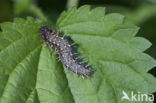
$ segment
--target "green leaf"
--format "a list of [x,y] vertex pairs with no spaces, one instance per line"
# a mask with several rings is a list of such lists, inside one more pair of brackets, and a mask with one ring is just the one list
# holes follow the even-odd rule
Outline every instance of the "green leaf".
[[[92,76],[84,79],[69,71],[63,68],[62,63],[59,62],[55,53],[43,44],[40,38],[39,29],[44,24],[28,17],[26,20],[18,18],[14,20],[14,22],[1,23],[2,32],[0,32],[0,99],[0,103],[130,103],[130,101],[125,100],[121,100],[123,90],[128,94],[132,92],[139,93],[137,92],[150,94],[156,91],[156,79],[152,75],[146,72],[156,65],[156,61],[152,57],[142,52],[151,46],[149,41],[140,37],[135,37],[139,27],[125,23],[122,15],[115,13],[105,15],[105,9],[100,7],[90,10],[90,6],[83,6],[78,9],[74,8],[62,13],[56,24],[56,28],[68,35],[79,45],[78,50],[84,58],[93,68],[95,72]],[[144,101],[139,103],[145,103]]]
[[2,32],[0,32],[0,37],[2,41],[0,43],[1,46],[0,51],[0,103],[53,103],[51,102],[58,103],[56,102],[65,103],[63,102],[69,103],[73,103],[72,95],[71,94],[68,87],[67,81],[64,74],[62,69],[61,66],[57,66],[57,62],[55,58],[54,53],[50,55],[50,51],[44,45],[42,49],[42,43],[40,38],[39,29],[44,24],[37,21],[31,18],[27,18],[27,20],[21,19],[17,18],[19,19],[15,19],[13,23],[8,22],[1,24]]
[[70,35],[73,40],[79,45],[79,50],[83,57],[87,58],[87,60],[93,67],[96,70],[93,76],[83,80],[72,73],[66,72],[67,77],[71,91],[76,103],[129,103],[129,101],[121,101],[122,91],[126,91],[128,94],[132,92],[138,93],[139,92],[148,94],[156,91],[156,79],[151,75],[146,72],[155,66],[156,66],[156,61],[152,57],[142,52],[151,46],[151,43],[147,40],[143,38],[139,37],[134,37],[138,31],[138,27],[128,24],[124,23],[124,18],[122,15],[115,13],[105,15],[105,10],[102,8],[96,8],[90,11],[89,6],[84,6],[78,9],[74,8],[62,14],[57,23],[57,28],[60,30],[65,32],[65,34]]

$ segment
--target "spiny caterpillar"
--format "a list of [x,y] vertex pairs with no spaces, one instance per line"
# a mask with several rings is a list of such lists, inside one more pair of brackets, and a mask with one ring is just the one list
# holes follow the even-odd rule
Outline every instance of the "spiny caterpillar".
[[94,71],[92,69],[90,66],[86,65],[87,64],[83,62],[79,62],[81,61],[79,60],[77,55],[75,55],[72,45],[74,45],[68,40],[67,36],[61,34],[50,29],[46,26],[42,26],[40,29],[40,32],[41,38],[45,43],[48,46],[50,46],[50,48],[54,49],[57,55],[58,53],[59,57],[59,60],[64,64],[66,68],[75,73],[82,76],[83,78],[83,76],[87,77],[92,75]]

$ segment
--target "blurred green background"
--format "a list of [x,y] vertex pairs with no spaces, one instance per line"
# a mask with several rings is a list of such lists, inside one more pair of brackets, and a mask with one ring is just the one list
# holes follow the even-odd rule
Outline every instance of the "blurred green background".
[[[96,7],[100,6],[102,7],[106,7],[106,13],[116,12],[120,13],[124,15],[126,19],[126,22],[129,22],[135,24],[140,27],[140,32],[139,30],[138,36],[144,37],[150,41],[153,45],[146,51],[145,52],[152,56],[152,57],[156,59],[156,0],[78,0],[30,0],[0,0],[0,23],[13,20],[13,18],[18,17],[26,18],[26,16],[31,16],[39,18],[46,21],[46,17],[51,25],[55,25],[57,19],[62,11],[72,6],[72,2],[74,1],[74,5],[76,4],[78,7],[87,4],[91,5],[93,8]],[[156,78],[156,68],[154,68],[148,72],[152,73]]]

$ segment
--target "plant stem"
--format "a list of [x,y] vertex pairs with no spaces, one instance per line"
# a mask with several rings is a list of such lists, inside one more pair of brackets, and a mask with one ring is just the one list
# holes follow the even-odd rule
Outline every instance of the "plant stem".
[[73,7],[73,6],[77,7],[78,5],[79,0],[68,0],[67,3],[67,7],[66,5],[67,9],[69,9]]
[[44,21],[44,22],[48,20],[47,19],[40,9],[36,6],[33,4],[31,6],[30,4],[29,11],[31,12],[35,15],[40,19]]

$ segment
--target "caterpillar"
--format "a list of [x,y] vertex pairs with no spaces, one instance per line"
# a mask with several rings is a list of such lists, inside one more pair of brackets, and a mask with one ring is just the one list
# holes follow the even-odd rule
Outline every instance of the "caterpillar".
[[61,34],[58,32],[52,30],[47,27],[49,26],[42,26],[40,29],[40,35],[43,42],[52,49],[56,51],[54,52],[59,55],[59,59],[66,68],[74,73],[83,76],[81,77],[86,77],[91,76],[94,72],[92,68],[84,62],[81,62],[77,54],[76,56],[75,53],[73,49],[73,43],[70,42],[66,35]]

